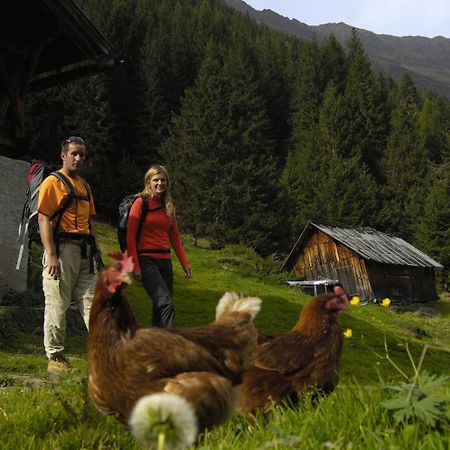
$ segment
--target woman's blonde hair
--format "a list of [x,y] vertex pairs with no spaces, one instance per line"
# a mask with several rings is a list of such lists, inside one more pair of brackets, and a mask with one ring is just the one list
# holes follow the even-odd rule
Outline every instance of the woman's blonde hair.
[[159,174],[163,174],[166,179],[166,189],[162,195],[161,198],[162,203],[165,205],[166,212],[169,218],[173,217],[175,211],[175,207],[170,193],[170,181],[167,170],[164,166],[160,165],[152,165],[147,171],[144,177],[144,189],[139,195],[143,196],[152,197],[154,194],[151,188],[151,180],[153,176]]

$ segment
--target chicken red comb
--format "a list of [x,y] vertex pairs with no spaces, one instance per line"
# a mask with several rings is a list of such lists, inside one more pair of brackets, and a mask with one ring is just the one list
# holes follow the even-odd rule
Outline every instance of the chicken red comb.
[[127,251],[126,249],[124,253],[119,252],[115,252],[109,253],[109,257],[110,256],[120,262],[117,265],[117,270],[122,273],[130,273],[133,271],[134,265],[132,259],[132,257],[128,255]]
[[123,254],[118,252],[108,254],[119,262],[107,268],[104,274],[104,279],[105,286],[109,292],[114,293],[121,286],[125,283],[127,284],[131,284],[131,279],[129,274],[133,271],[133,264],[132,257],[125,251]]

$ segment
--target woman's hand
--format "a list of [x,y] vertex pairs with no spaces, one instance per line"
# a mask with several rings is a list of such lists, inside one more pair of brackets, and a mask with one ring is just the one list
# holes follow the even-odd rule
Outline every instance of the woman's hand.
[[192,278],[192,272],[190,267],[186,267],[185,269],[184,267],[185,276],[188,278]]

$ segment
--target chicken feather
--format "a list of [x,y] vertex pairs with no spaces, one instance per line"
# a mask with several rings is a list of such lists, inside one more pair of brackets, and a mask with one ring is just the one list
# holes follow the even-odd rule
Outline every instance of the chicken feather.
[[243,383],[239,386],[240,398],[238,409],[245,413],[252,413],[259,410],[266,414],[273,405],[287,400],[295,403],[307,391],[320,391],[326,394],[333,391],[338,382],[338,372],[343,340],[342,334],[337,323],[337,317],[347,308],[348,298],[344,291],[340,287],[335,289],[333,294],[322,294],[311,299],[303,308],[298,321],[290,332],[274,336],[259,334],[259,343],[254,365],[247,371],[244,377]]
[[138,325],[125,295],[126,273],[130,268],[126,255],[115,255],[119,262],[99,275],[90,317],[88,341],[88,390],[92,401],[101,413],[113,415],[127,427],[136,402],[149,394],[166,393],[181,396],[193,407],[198,423],[198,433],[227,419],[235,408],[237,399],[236,386],[241,382],[244,371],[252,365],[256,346],[256,330],[252,321],[260,309],[261,299],[254,297],[243,297],[235,293],[226,293],[219,302],[216,311],[216,320],[207,326],[170,330],[152,327],[142,327]]

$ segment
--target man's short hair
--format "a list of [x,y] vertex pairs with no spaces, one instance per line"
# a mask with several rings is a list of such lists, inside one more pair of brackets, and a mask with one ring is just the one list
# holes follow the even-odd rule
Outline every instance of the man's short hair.
[[83,145],[85,145],[84,139],[78,136],[71,136],[62,141],[61,146],[61,150],[64,152],[66,152],[69,144],[74,142]]

